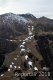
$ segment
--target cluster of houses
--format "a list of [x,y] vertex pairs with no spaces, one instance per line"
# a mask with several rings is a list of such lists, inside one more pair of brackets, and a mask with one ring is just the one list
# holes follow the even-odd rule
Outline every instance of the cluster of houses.
[[[37,71],[38,71],[38,67],[37,69],[36,64],[35,66],[33,61],[29,56],[31,52],[31,50],[30,49],[26,47],[27,42],[29,42],[32,38],[33,40],[34,36],[32,32],[34,30],[34,26],[30,27],[31,26],[28,26],[28,30],[29,34],[27,38],[25,38],[19,47],[20,47],[20,54],[24,53],[23,54],[24,58],[25,68],[27,65],[27,69],[31,69]],[[16,66],[14,62],[12,61],[10,65],[9,64],[8,72],[10,72],[12,68],[17,69],[21,69],[21,66]],[[17,57],[14,57],[14,61],[17,61],[17,60],[19,56],[17,54]],[[46,67],[43,67],[44,70],[46,70]],[[1,74],[1,76],[4,76],[4,74]],[[22,41],[21,39],[20,41]],[[12,41],[12,40],[11,39],[11,41]],[[28,56],[28,54],[29,54],[29,55]],[[18,63],[19,63],[20,62],[18,62]]]
[[20,54],[23,54],[24,58],[25,66],[27,66],[27,69],[33,69],[38,71],[38,68],[35,66],[33,66],[33,61],[30,57],[29,59],[29,55],[27,55],[31,53],[31,51],[28,47],[27,49],[26,46],[27,42],[28,42],[34,38],[34,36],[32,32],[34,30],[34,26],[30,27],[31,26],[28,26],[28,30],[29,34],[27,38],[24,39],[20,46]]
[[[30,57],[26,54],[25,53],[32,51],[28,48],[26,48],[25,44],[26,46],[26,42],[27,42],[33,38],[34,36],[32,32],[34,30],[34,26],[30,27],[29,25],[28,28],[29,36],[23,40],[22,44],[20,46],[20,52],[21,54],[24,53],[24,57],[26,61],[27,66],[30,68],[34,65],[33,64],[32,60],[28,60],[29,58]],[[19,66],[17,67],[14,62],[11,62],[10,66],[9,64],[8,72],[10,72],[12,68],[17,69],[21,69],[21,67]],[[18,60],[16,59],[20,56],[17,55],[17,57],[13,59],[16,61]],[[38,70],[35,66],[34,69]],[[1,76],[4,76],[4,74],[1,74]],[[14,40],[9,40],[12,41]],[[20,41],[22,41],[21,39]]]

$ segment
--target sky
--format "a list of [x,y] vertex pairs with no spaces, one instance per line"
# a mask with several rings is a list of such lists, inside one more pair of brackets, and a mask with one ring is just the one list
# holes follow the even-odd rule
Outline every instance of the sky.
[[49,18],[53,19],[53,0],[0,0],[0,16],[2,14],[11,12],[17,14],[21,14],[30,13],[34,15],[39,18],[40,17],[44,16]]

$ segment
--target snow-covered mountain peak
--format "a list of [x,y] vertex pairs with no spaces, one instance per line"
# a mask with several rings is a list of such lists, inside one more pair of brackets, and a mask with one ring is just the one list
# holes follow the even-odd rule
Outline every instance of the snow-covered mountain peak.
[[[11,20],[11,22],[14,21],[14,20],[20,23],[32,23],[32,20],[28,16],[31,14],[25,14],[26,15],[26,17],[25,16],[19,15],[18,14],[13,14],[13,13],[7,13],[3,15],[3,18],[5,21],[8,21]],[[27,16],[27,15],[29,15]]]

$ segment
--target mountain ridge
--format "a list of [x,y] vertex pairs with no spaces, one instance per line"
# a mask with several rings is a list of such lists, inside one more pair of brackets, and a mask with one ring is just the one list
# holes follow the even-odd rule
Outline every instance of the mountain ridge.
[[40,18],[36,18],[36,17],[29,13],[23,14],[17,14],[11,13],[8,13],[0,15],[0,37],[3,38],[13,38],[22,34],[27,34],[28,32],[27,27],[30,26],[34,26],[35,27],[35,31],[38,31],[36,32],[41,31],[53,31],[53,19],[51,19],[44,17],[44,16]]

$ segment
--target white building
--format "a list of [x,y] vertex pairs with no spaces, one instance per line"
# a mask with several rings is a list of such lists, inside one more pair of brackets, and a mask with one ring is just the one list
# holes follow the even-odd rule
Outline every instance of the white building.
[[25,59],[27,60],[28,59],[28,55],[25,55]]
[[14,62],[12,62],[12,65],[14,65]]
[[48,71],[49,69],[50,68],[44,67],[43,66],[43,70]]
[[17,60],[17,58],[14,58],[14,60]]
[[21,43],[24,45],[26,42]]
[[34,66],[32,64],[32,61],[28,61],[28,65],[30,66]]
[[28,41],[28,38],[26,38],[25,41]]
[[15,70],[17,67],[18,66],[14,66]]
[[34,70],[38,71],[38,68],[36,67],[34,67]]
[[23,47],[21,50],[21,52],[25,52],[26,51]]
[[18,66],[18,70],[19,69],[22,67]]
[[10,69],[7,70],[10,71]]
[[34,26],[32,26],[32,32],[34,30]]
[[5,75],[3,74],[1,74],[1,77]]
[[29,35],[32,35],[32,33],[33,32],[29,31]]
[[24,49],[25,46],[24,45],[20,45],[20,49],[22,46]]
[[25,40],[22,41],[25,42]]
[[12,65],[10,65],[10,68],[12,68]]

